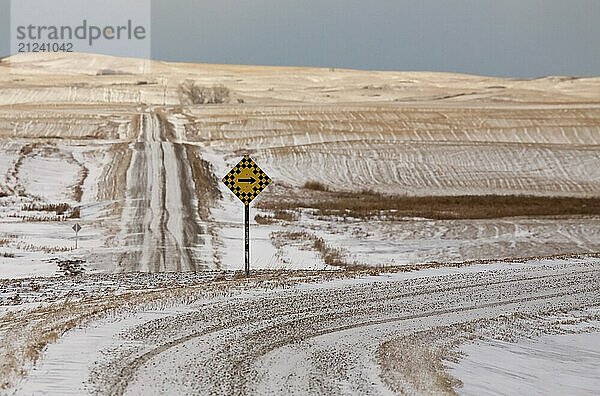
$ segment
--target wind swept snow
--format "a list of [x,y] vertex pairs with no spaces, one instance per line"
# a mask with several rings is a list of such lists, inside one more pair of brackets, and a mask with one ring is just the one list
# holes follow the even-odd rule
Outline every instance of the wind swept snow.
[[591,395],[597,393],[600,388],[600,322],[583,322],[584,328],[573,330],[581,332],[575,333],[544,335],[538,338],[523,339],[516,342],[493,340],[464,345],[460,350],[463,355],[459,362],[450,364],[450,373],[463,383],[457,392],[462,395],[512,395],[525,392],[530,395],[567,394]]
[[[0,393],[97,394],[432,394],[560,391],[598,394],[597,349],[600,297],[600,216],[595,210],[600,191],[600,78],[549,78],[519,80],[444,73],[368,71],[148,62],[87,54],[16,55],[0,62],[0,312]],[[575,212],[503,212],[487,217],[470,216],[471,205],[443,217],[394,207],[402,196],[427,204],[426,198],[455,200],[457,195],[519,199],[544,207],[544,202],[586,203]],[[251,204],[251,278],[240,277],[243,259],[243,206],[219,180],[244,154],[250,154],[274,182]],[[229,100],[221,104],[188,105],[179,86],[191,83],[204,87],[223,86]],[[351,209],[365,202],[374,213]],[[74,223],[82,227],[75,247]],[[560,364],[569,352],[569,367]]]
[[[113,306],[123,303],[128,307],[79,329],[72,329],[48,346],[37,365],[16,389],[23,392],[46,388],[53,394],[83,391],[95,394],[159,394],[163,392],[186,394],[209,393],[232,394],[295,393],[309,394],[356,393],[382,394],[429,393],[449,393],[458,382],[444,368],[443,361],[455,357],[455,347],[470,340],[491,337],[508,339],[539,335],[560,327],[563,332],[578,332],[573,323],[592,323],[600,319],[594,307],[600,304],[598,259],[584,260],[550,260],[510,265],[500,264],[474,266],[451,270],[443,269],[334,280],[303,284],[303,278],[310,282],[312,274],[263,273],[247,281],[224,278],[188,287],[172,278],[166,289],[130,294],[124,292],[85,299],[74,309],[66,305],[52,317],[39,317],[39,326],[57,326],[53,320],[68,320],[76,323],[88,316],[87,310],[115,312]],[[11,335],[11,346],[20,348],[20,330]],[[67,370],[57,361],[72,362],[74,370]],[[188,303],[177,303],[178,296],[188,295]],[[272,288],[275,281],[288,286]],[[14,326],[9,319],[5,326]]]

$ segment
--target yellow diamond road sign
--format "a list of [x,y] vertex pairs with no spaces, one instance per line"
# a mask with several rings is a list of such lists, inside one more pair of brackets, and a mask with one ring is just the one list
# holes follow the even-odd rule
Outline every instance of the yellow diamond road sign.
[[225,175],[222,181],[245,205],[249,205],[251,201],[271,183],[271,180],[249,156],[244,156],[244,158]]

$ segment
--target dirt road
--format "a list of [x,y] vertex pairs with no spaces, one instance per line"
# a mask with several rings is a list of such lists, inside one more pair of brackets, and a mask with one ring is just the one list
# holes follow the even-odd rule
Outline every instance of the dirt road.
[[197,223],[197,203],[190,165],[183,145],[170,140],[167,122],[152,109],[139,115],[139,134],[136,141],[130,143],[131,159],[126,176],[125,203],[122,213],[120,237],[117,242],[127,251],[118,257],[117,271],[145,271],[149,272],[168,271],[188,271],[197,269],[192,252],[202,228]]
[[[250,284],[198,300],[190,304],[155,305],[151,308],[135,308],[130,313],[97,322],[85,329],[69,332],[56,344],[50,345],[38,365],[20,386],[23,392],[44,389],[51,394],[89,393],[98,394],[274,394],[360,394],[451,393],[457,382],[446,373],[442,360],[449,357],[453,348],[468,339],[498,335],[517,338],[521,334],[542,334],[556,327],[547,318],[600,305],[600,262],[596,259],[562,260],[508,265],[483,265],[458,269],[444,269],[306,284],[269,290]],[[585,316],[582,320],[600,320],[600,313]],[[194,289],[182,289],[183,294],[194,294]],[[58,362],[70,361],[68,368]]]

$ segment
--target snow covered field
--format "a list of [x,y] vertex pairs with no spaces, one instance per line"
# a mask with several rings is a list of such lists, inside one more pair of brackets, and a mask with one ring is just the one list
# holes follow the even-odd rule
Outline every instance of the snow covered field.
[[[66,394],[244,393],[361,394],[418,393],[553,393],[547,373],[562,369],[573,393],[598,393],[595,365],[600,299],[600,217],[597,213],[484,218],[403,216],[383,210],[370,218],[344,212],[331,215],[296,203],[317,201],[321,190],[332,196],[421,197],[506,195],[597,199],[600,195],[600,78],[553,77],[521,80],[439,73],[367,72],[351,70],[153,63],[148,74],[132,73],[140,61],[89,55],[38,55],[16,56],[0,62],[0,318],[3,342],[0,346],[0,392]],[[252,269],[259,269],[249,281],[234,274],[243,264],[243,206],[219,180],[245,154],[250,154],[275,182],[253,202],[251,213]],[[178,87],[187,82],[230,89],[228,104],[184,105]],[[567,371],[560,365],[569,342],[579,345]],[[544,368],[518,378],[513,370],[538,363]],[[72,225],[81,224],[77,250]],[[376,275],[382,267],[392,272]]]
[[495,341],[479,345],[468,345],[460,350],[467,355],[449,373],[461,379],[462,383],[459,393],[466,395],[510,395],[526,393],[530,395],[567,394],[594,395],[600,388],[600,370],[598,363],[600,356],[600,324],[596,322],[589,332],[568,334],[548,335],[515,343]]
[[[0,65],[0,167],[0,225],[0,275],[55,274],[59,267],[48,259],[83,260],[86,271],[237,269],[242,261],[242,206],[218,180],[246,153],[250,153],[276,183],[259,197],[256,203],[276,203],[289,194],[303,194],[306,182],[318,183],[334,191],[371,191],[395,195],[503,194],[578,197],[597,197],[600,190],[600,103],[600,79],[549,78],[526,81],[437,73],[384,73],[337,70],[153,63],[150,75],[128,74],[140,62],[81,54],[74,56],[19,55]],[[390,265],[598,252],[600,225],[596,216],[517,218],[467,220],[324,218],[306,210],[293,214],[291,219],[257,223],[252,219],[254,268],[326,268],[331,264],[310,246],[319,240],[346,265]],[[179,106],[178,86],[187,79],[206,85],[222,84],[230,90],[230,104],[205,106]],[[32,206],[64,204],[78,213],[66,212],[58,223],[58,213],[22,210]],[[81,248],[74,252],[74,222],[82,224]],[[269,210],[253,208],[253,215],[274,216]]]
[[[588,334],[587,341],[598,340],[600,263],[598,259],[532,261],[519,264],[501,263],[371,275],[367,273],[263,272],[246,281],[230,273],[198,275],[171,274],[167,276],[129,275],[120,282],[114,276],[96,275],[56,284],[56,289],[74,291],[65,295],[44,292],[44,279],[30,279],[21,311],[5,305],[2,330],[3,384],[21,395],[43,390],[51,394],[255,394],[276,393],[331,394],[450,393],[453,389],[478,392],[478,378],[493,362],[472,371],[472,359],[490,359],[485,349],[477,355],[467,355],[466,366],[446,371],[448,358],[456,362],[458,348],[469,353],[472,340],[504,340],[484,349],[506,345],[506,359],[527,335],[535,346],[547,339],[543,334]],[[581,347],[582,355],[572,356],[585,370],[586,379],[598,368],[590,363],[592,350]],[[513,390],[531,386],[526,378],[511,378]],[[500,385],[515,366],[503,365],[506,372],[496,372]],[[555,377],[540,390],[560,385],[561,377]],[[593,378],[584,387],[567,389],[597,389]],[[15,290],[15,284],[4,284],[4,289]],[[506,341],[520,341],[510,346]]]

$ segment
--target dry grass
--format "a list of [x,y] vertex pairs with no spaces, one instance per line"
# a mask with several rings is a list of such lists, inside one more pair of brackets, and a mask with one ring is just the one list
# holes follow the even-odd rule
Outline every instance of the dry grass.
[[297,221],[299,217],[297,213],[293,211],[280,210],[276,210],[273,215],[274,218],[278,220],[288,221],[289,222],[293,221]]
[[288,222],[297,221],[299,217],[298,213],[294,211],[286,210],[275,210],[272,215],[255,215],[255,221],[259,224],[272,224],[279,220]]
[[342,267],[346,265],[346,263],[343,257],[342,250],[339,248],[334,248],[325,243],[323,239],[315,236],[313,240],[314,240],[314,246],[315,250],[319,253],[322,258],[324,263],[330,266],[335,266]]
[[462,328],[458,326],[448,326],[415,333],[388,341],[379,346],[377,353],[377,358],[382,370],[382,376],[385,382],[398,394],[415,393],[423,394],[432,393],[443,395],[456,395],[455,389],[462,383],[447,373],[444,361],[452,355],[451,351],[468,337],[467,328]]
[[89,174],[89,172],[88,168],[82,165],[81,170],[77,184],[73,187],[73,197],[75,201],[80,202],[81,202],[83,194],[83,185]]
[[65,203],[51,204],[53,203],[32,203],[30,204],[26,204],[21,207],[21,211],[40,212],[54,212],[54,215],[46,216],[33,216],[13,214],[7,215],[10,217],[20,218],[25,221],[64,221],[68,219],[76,219],[80,218],[80,208],[72,208],[69,204]]
[[70,209],[70,205],[66,203],[49,204],[47,203],[32,203],[21,206],[21,211],[35,211],[54,212],[58,215],[62,215]]
[[322,238],[304,231],[300,232],[282,232],[273,234],[271,238],[279,238],[273,243],[277,246],[283,246],[284,244],[283,239],[291,241],[305,241],[310,242],[310,247],[319,254],[326,265],[340,267],[347,267],[348,265],[344,259],[343,251],[341,249],[332,247],[325,242]]
[[80,259],[70,260],[58,260],[57,265],[62,272],[68,276],[76,276],[84,274],[84,268],[81,266],[86,262]]
[[[126,178],[128,167],[131,161],[132,152],[129,148],[127,143],[116,143],[111,145],[109,152],[112,159],[110,165],[103,168],[100,179],[104,183],[100,183],[97,198],[98,201],[112,201],[116,202],[111,207],[111,213],[120,218],[123,207],[117,203],[124,199],[125,194]],[[133,128],[139,128],[139,121],[137,117],[133,117],[131,122]],[[116,229],[111,232],[116,233]]]
[[303,196],[287,194],[285,199],[272,200],[263,200],[259,205],[262,209],[281,210],[291,210],[301,208],[314,209],[317,215],[350,217],[367,219],[384,216],[393,218],[410,217],[421,217],[440,220],[455,219],[484,219],[523,216],[555,216],[600,215],[600,197],[583,198],[573,197],[551,197],[504,195],[427,196],[420,197],[394,196],[368,191],[355,193],[345,192],[315,191]]
[[265,215],[267,216],[261,215],[256,215],[254,218],[257,224],[263,225],[267,225],[275,223],[273,216]]
[[325,192],[330,190],[322,184],[322,183],[314,181],[307,181],[303,186],[303,188],[310,190],[317,191],[321,191]]
[[26,156],[30,155],[33,152],[34,148],[38,146],[40,144],[34,144],[27,144],[22,147],[19,153],[20,156]]
[[35,252],[42,252],[50,254],[57,253],[69,252],[74,250],[74,247],[60,246],[38,246],[33,244],[20,242],[16,244],[16,248],[22,251]]
[[132,73],[130,72],[106,68],[98,71],[97,70],[96,76],[108,76],[127,75],[132,75]]
[[214,172],[211,164],[199,156],[194,145],[184,145],[186,153],[191,169],[197,196],[204,198],[198,204],[198,213],[200,218],[206,221],[210,220],[210,209],[221,197],[221,193],[218,186],[219,181]]
[[73,208],[71,212],[68,216],[69,219],[79,219],[81,215],[80,208]]
[[60,222],[68,220],[66,216],[58,216],[54,215],[46,216],[32,216],[22,215],[11,213],[6,216],[12,218],[17,218],[25,222]]

